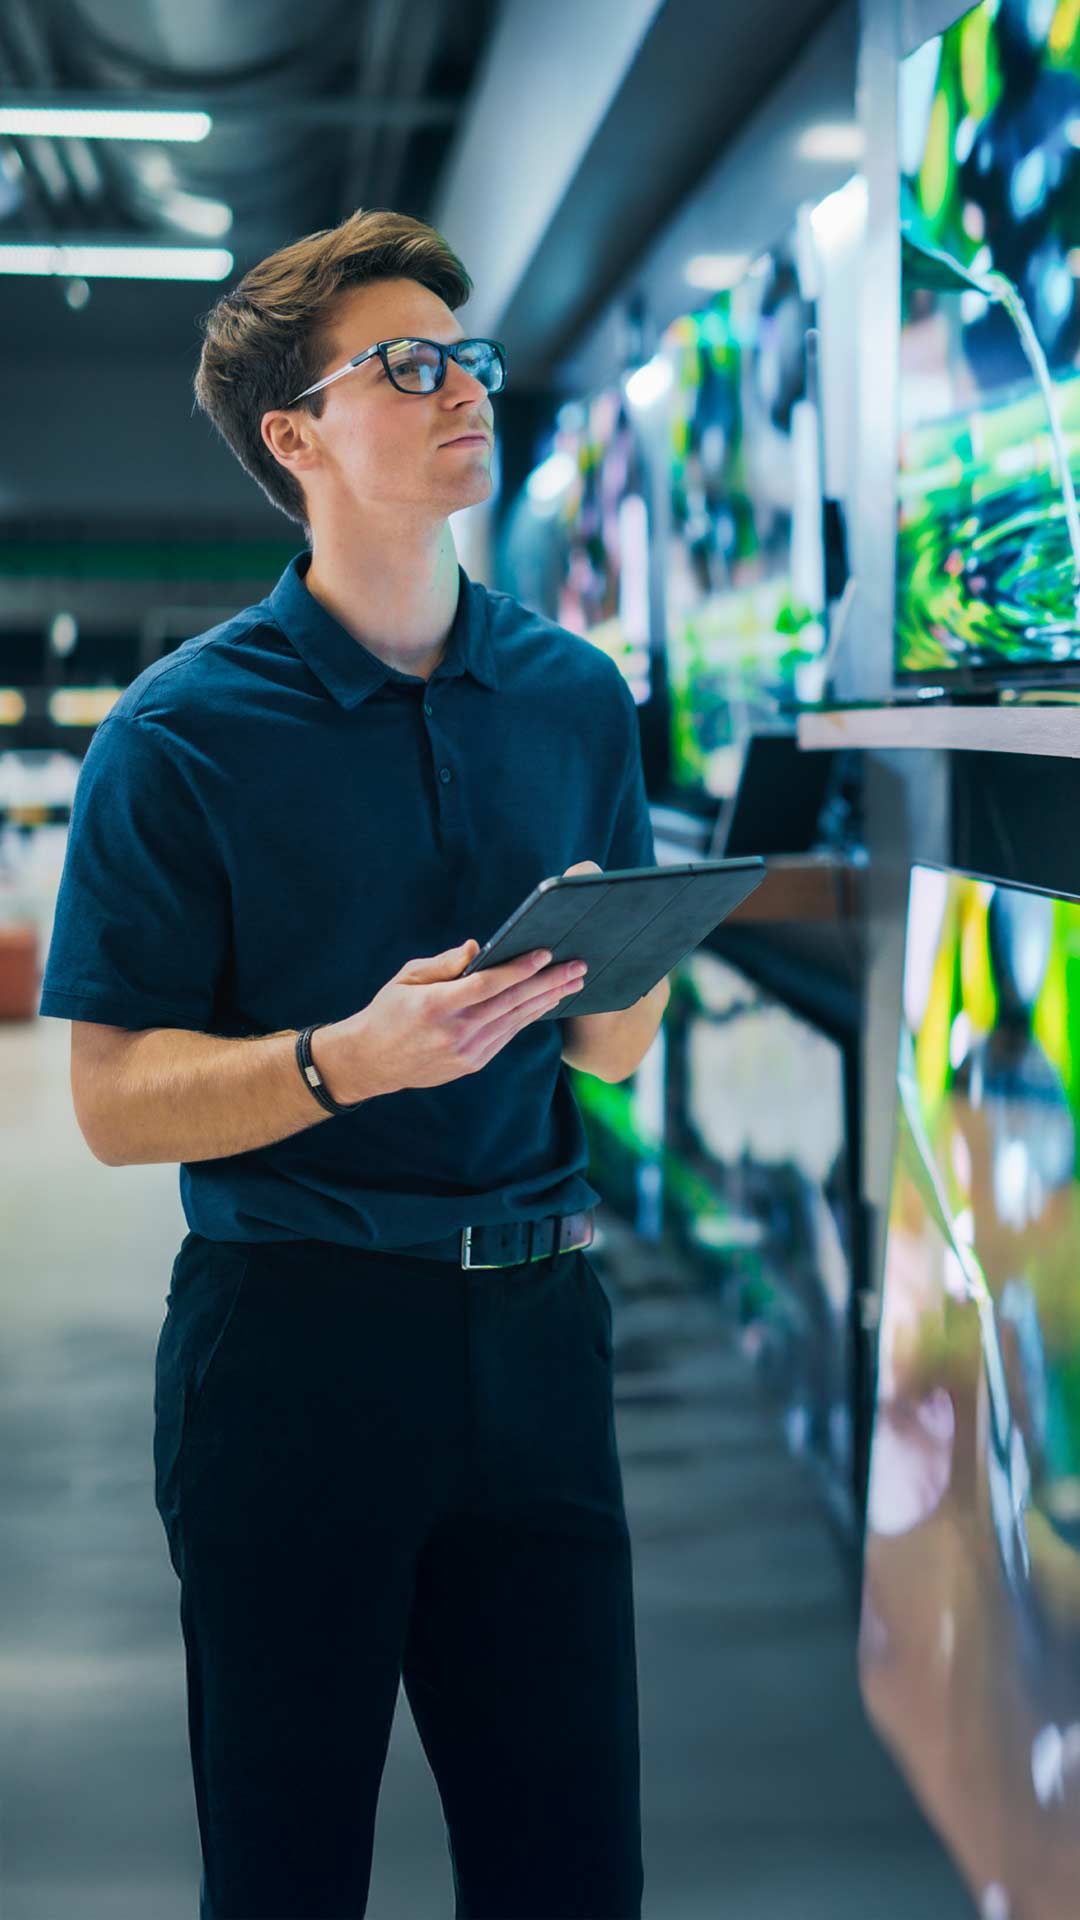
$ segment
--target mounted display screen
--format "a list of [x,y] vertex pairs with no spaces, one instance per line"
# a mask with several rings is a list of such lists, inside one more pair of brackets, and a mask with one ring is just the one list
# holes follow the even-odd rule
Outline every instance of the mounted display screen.
[[895,649],[897,678],[1080,678],[1080,526],[1072,474],[1080,474],[1080,10],[1073,0],[986,0],[901,63],[899,93],[901,276],[900,414]]
[[800,668],[819,659],[824,645],[824,598],[819,425],[808,382],[808,332],[813,320],[794,235],[758,258],[734,289],[716,294],[705,308],[676,318],[663,334],[658,351],[670,364],[668,464],[669,530],[665,560],[666,642],[671,711],[671,782],[723,799],[735,792],[745,740],[754,729],[792,711],[801,696]]
[[865,1705],[972,1886],[978,1912],[1053,1920],[1076,1911],[1080,1876],[1080,901],[918,866],[911,877],[904,966],[895,1150],[887,1228],[867,1509],[859,1664]]

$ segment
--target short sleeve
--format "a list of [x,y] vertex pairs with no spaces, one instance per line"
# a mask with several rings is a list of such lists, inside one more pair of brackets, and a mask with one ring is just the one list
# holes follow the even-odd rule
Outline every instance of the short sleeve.
[[202,807],[154,722],[114,713],[100,723],[86,751],[76,787],[39,1008],[42,1015],[100,1022],[135,1029],[163,1025],[209,1031],[218,986],[229,954],[231,931],[227,878]]
[[640,731],[636,704],[627,683],[620,672],[617,677],[623,714],[624,734],[624,754],[623,773],[611,837],[604,865],[605,871],[658,866],[641,756]]

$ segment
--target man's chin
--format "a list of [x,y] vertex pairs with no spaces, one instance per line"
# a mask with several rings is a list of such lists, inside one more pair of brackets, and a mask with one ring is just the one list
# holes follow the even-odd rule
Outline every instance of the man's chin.
[[474,464],[467,475],[461,476],[459,484],[451,490],[455,503],[450,511],[473,504],[478,504],[489,498],[493,490],[493,485],[489,467],[485,464],[482,470]]

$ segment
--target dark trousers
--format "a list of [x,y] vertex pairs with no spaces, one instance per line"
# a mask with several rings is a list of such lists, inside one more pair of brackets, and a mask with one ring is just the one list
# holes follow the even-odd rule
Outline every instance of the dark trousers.
[[642,1894],[637,1683],[630,1546],[614,1428],[610,1304],[583,1249],[505,1268],[467,1270],[440,1260],[374,1253],[321,1241],[217,1244],[189,1231],[175,1262],[157,1351],[154,1402],[155,1498],[180,1586],[190,1746],[202,1857],[200,1920],[352,1920],[366,1913],[378,1792],[401,1680],[442,1801],[458,1920],[639,1920]]

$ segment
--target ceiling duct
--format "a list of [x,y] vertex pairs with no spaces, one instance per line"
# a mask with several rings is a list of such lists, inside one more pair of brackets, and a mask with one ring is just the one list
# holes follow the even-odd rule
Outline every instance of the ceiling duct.
[[16,143],[27,174],[27,210],[66,234],[109,225],[112,237],[130,227],[160,242],[227,245],[241,268],[289,239],[341,220],[356,204],[389,205],[401,182],[408,144],[416,125],[455,119],[457,101],[420,98],[447,23],[437,0],[419,0],[406,12],[389,0],[304,0],[194,0],[168,7],[151,0],[58,0],[31,13],[28,0],[8,0],[0,33],[0,77],[25,97],[47,91],[50,99],[201,106],[215,121],[210,135],[199,143],[21,138]]

